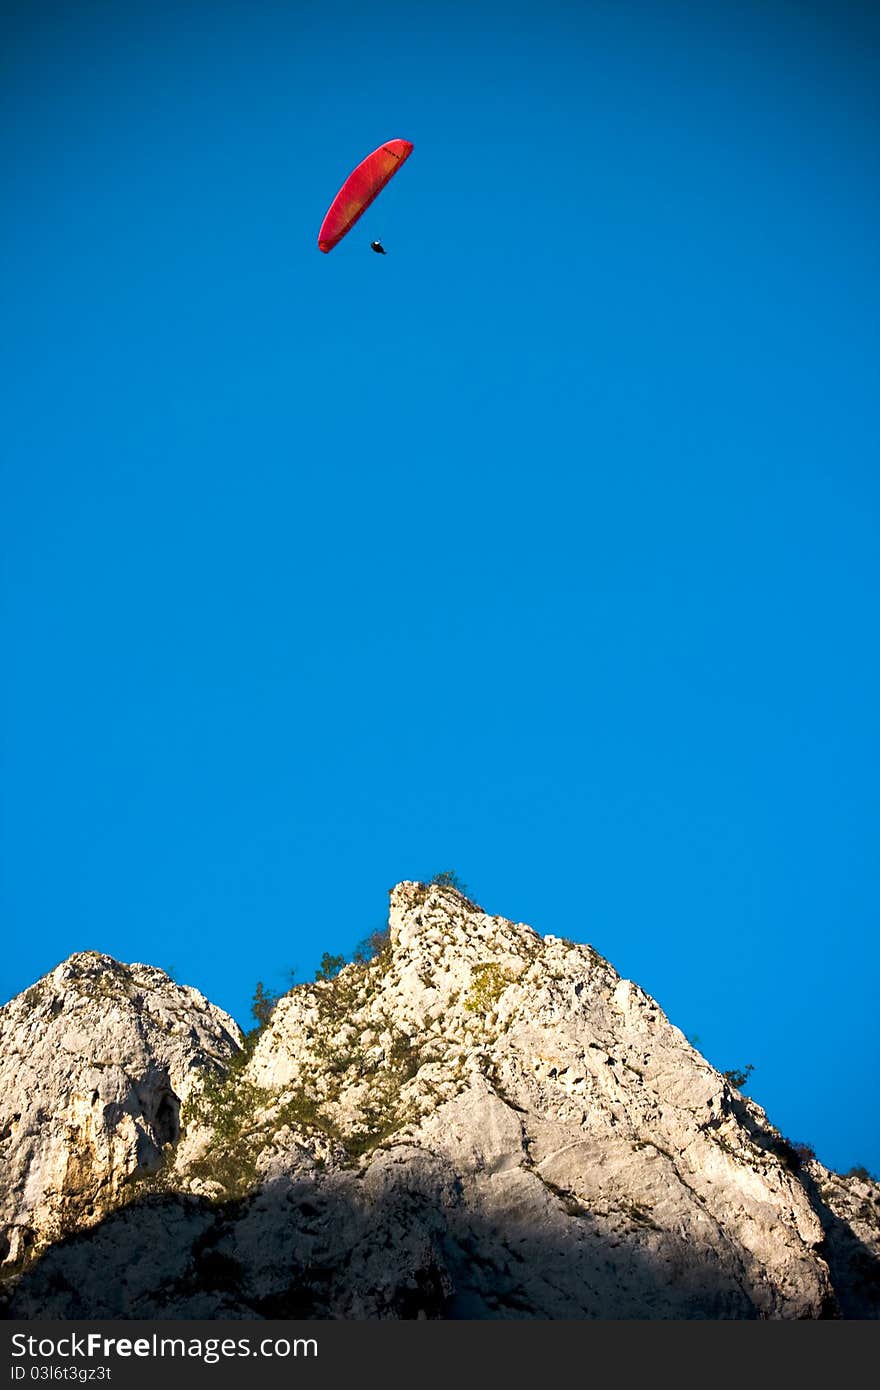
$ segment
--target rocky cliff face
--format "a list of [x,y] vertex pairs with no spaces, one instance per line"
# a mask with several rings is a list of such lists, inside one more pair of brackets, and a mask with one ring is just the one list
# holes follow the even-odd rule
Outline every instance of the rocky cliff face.
[[[452,889],[404,882],[393,891],[388,936],[372,960],[349,965],[335,979],[298,987],[280,1001],[255,1046],[240,1050],[236,1026],[193,991],[180,990],[159,972],[94,956],[75,957],[2,1011],[2,1095],[11,1314],[20,1317],[157,1317],[804,1318],[877,1315],[880,1188],[800,1159],[755,1104],[741,1095],[695,1051],[652,1000],[590,949],[484,913]],[[28,1094],[28,1116],[10,1097]]]
[[2,1255],[9,1266],[25,1262],[65,1234],[94,1224],[128,1196],[133,1182],[158,1172],[180,1137],[180,1105],[210,1065],[222,1065],[241,1048],[241,1033],[234,1021],[192,989],[177,987],[163,972],[144,965],[123,966],[109,957],[89,951],[72,957],[0,1010],[0,1123]]

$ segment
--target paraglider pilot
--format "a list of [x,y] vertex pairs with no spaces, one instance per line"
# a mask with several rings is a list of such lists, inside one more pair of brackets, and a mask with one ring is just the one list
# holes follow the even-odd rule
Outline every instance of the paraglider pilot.
[[373,240],[370,244],[373,251],[379,254],[387,254],[384,248],[379,240]]

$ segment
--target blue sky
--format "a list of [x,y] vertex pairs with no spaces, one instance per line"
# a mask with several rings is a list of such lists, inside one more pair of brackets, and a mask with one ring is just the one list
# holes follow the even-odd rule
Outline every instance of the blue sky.
[[[247,1024],[254,983],[310,978],[323,950],[346,952],[384,920],[390,884],[454,868],[486,908],[593,945],[651,993],[718,1067],[756,1066],[750,1091],[784,1132],[834,1167],[880,1166],[877,1108],[878,739],[879,327],[877,13],[852,5],[391,4],[352,7],[285,4],[23,6],[4,10],[0,136],[6,205],[0,227],[4,387],[2,546],[2,914],[6,930],[0,992],[7,999],[76,949],[169,967]],[[345,175],[372,147],[393,136],[413,140],[415,153],[347,239],[326,257],[315,246],[322,216]]]

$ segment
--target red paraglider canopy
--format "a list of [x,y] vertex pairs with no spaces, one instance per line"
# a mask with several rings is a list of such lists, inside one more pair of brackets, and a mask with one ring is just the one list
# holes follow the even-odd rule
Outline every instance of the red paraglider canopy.
[[320,229],[318,243],[320,251],[327,253],[337,245],[409,156],[413,149],[413,143],[402,139],[395,139],[387,142],[368,155],[347,178],[331,204]]

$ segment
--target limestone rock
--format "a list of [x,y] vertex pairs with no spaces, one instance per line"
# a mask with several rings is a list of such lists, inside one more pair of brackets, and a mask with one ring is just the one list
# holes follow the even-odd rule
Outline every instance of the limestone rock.
[[[181,1142],[163,1151],[149,1104],[136,1112],[152,1147],[139,1158],[141,1170],[166,1157],[144,1196],[46,1254],[12,1292],[11,1312],[18,1317],[161,1317],[800,1318],[877,1316],[880,1240],[880,1189],[876,1183],[838,1176],[792,1150],[758,1106],[731,1087],[637,985],[620,977],[594,950],[485,913],[451,888],[402,882],[392,893],[388,936],[372,960],[346,966],[335,979],[298,986],[279,1002],[253,1050],[240,1053],[225,1082],[204,1071],[208,1054],[189,1057],[183,1078],[151,1033],[141,1077],[164,1067],[176,1097],[192,1087]],[[68,1150],[110,1186],[132,1167],[124,1136],[99,1156],[82,1124]],[[32,1077],[50,1132],[61,1133],[72,1105],[56,1112],[39,1064]],[[79,1038],[87,1052],[105,1025],[90,1015]],[[227,1056],[238,1034],[226,1019]]]
[[164,972],[142,964],[124,966],[107,956],[88,951],[71,957],[0,1010],[0,1148],[3,1176],[0,1204],[3,1256],[14,1267],[66,1234],[97,1222],[118,1203],[134,1181],[156,1172],[179,1139],[179,1107],[206,1066],[222,1066],[240,1046],[240,1031],[233,1020],[212,1005],[195,989],[175,985]]

